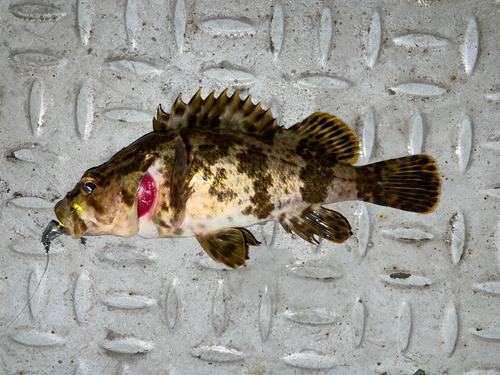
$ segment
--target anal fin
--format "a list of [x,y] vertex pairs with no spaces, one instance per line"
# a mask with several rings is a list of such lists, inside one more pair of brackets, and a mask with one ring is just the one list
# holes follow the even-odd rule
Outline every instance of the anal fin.
[[345,217],[339,213],[322,207],[303,212],[299,215],[284,218],[279,222],[290,235],[292,231],[303,239],[317,246],[319,243],[314,237],[314,235],[328,240],[335,243],[343,243],[352,235],[351,226]]
[[178,228],[183,222],[185,214],[185,206],[187,201],[192,193],[193,187],[190,183],[193,176],[191,172],[191,168],[194,158],[188,163],[187,149],[180,135],[175,140],[176,147],[175,151],[170,194],[170,205],[173,210],[173,225]]
[[235,269],[242,265],[246,265],[245,260],[249,259],[248,254],[249,245],[256,246],[261,245],[248,230],[241,228],[225,228],[216,231],[199,233],[194,235],[200,244],[210,257],[217,263],[222,263],[231,268]]

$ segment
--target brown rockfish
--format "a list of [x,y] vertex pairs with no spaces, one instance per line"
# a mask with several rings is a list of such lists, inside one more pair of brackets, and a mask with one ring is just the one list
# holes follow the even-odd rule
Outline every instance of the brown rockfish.
[[315,245],[320,237],[336,243],[345,242],[352,234],[350,225],[343,215],[321,206],[335,202],[359,200],[413,212],[430,213],[438,202],[440,183],[436,161],[430,156],[416,155],[355,167],[359,150],[357,138],[341,120],[327,113],[316,112],[290,128],[280,127],[270,111],[252,103],[250,96],[242,101],[237,90],[231,97],[224,91],[217,99],[213,93],[203,100],[200,89],[187,105],[178,97],[169,113],[165,113],[159,105],[152,131],[120,151],[105,163],[86,171],[73,190],[55,206],[55,212],[66,233],[77,239],[83,236],[112,235],[127,237],[138,235],[146,238],[195,236],[205,251],[216,261],[233,268],[243,265],[248,257],[248,247],[260,244],[244,226],[277,220],[289,234],[293,233]]

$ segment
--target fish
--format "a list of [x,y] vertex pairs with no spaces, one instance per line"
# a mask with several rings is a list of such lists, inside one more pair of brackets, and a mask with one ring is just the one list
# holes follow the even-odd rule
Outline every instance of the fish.
[[146,238],[195,237],[201,246],[214,261],[235,269],[247,264],[249,247],[261,245],[246,227],[277,220],[288,234],[297,236],[317,246],[321,238],[336,243],[344,243],[352,234],[351,226],[343,215],[324,206],[336,202],[356,200],[422,214],[433,211],[439,200],[441,182],[436,161],[429,155],[413,155],[355,167],[359,154],[359,144],[355,135],[345,123],[329,113],[316,112],[289,128],[279,125],[271,112],[252,102],[251,95],[242,100],[237,90],[230,96],[227,89],[216,98],[214,91],[203,99],[200,88],[187,104],[179,94],[168,114],[159,105],[153,121],[153,130],[120,151],[101,165],[88,169],[70,192],[56,204],[54,210],[61,227],[60,232],[76,239],[86,236],[112,235],[125,237],[140,236]]

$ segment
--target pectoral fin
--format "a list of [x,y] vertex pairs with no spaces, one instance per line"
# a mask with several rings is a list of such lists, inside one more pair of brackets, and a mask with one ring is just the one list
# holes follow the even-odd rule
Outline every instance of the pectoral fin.
[[216,231],[199,233],[195,235],[200,244],[210,257],[217,263],[222,263],[231,268],[235,269],[245,264],[245,260],[248,259],[248,253],[249,245],[256,246],[261,245],[248,230],[241,228],[226,228]]
[[337,212],[321,207],[320,208],[302,212],[302,214],[295,216],[283,218],[280,222],[287,233],[292,234],[292,231],[303,239],[317,246],[319,243],[314,237],[314,235],[328,240],[335,243],[342,243],[348,239],[352,234],[350,224],[344,216]]
[[173,210],[173,225],[178,228],[183,222],[185,214],[185,207],[186,203],[193,191],[193,187],[190,183],[193,176],[191,172],[191,168],[194,158],[188,163],[187,149],[180,135],[175,140],[176,147],[175,151],[170,194],[170,205]]

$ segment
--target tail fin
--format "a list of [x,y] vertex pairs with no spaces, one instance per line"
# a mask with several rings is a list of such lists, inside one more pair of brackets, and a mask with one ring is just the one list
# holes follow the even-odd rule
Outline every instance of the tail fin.
[[380,205],[418,213],[428,213],[434,210],[437,204],[440,192],[440,179],[436,162],[432,157],[425,155],[412,155],[412,156],[384,161],[372,164],[365,167],[371,170],[377,183],[373,189],[372,194],[368,194],[363,200]]

